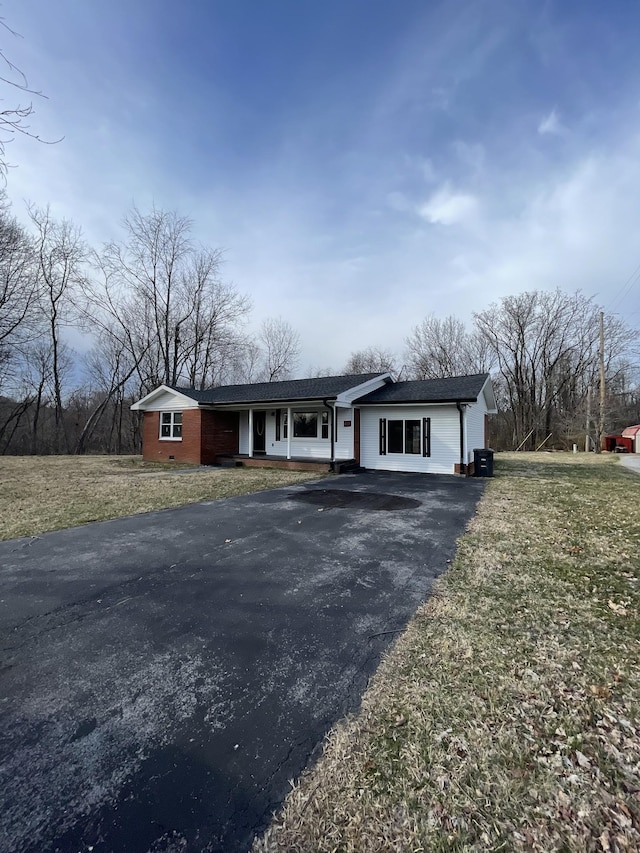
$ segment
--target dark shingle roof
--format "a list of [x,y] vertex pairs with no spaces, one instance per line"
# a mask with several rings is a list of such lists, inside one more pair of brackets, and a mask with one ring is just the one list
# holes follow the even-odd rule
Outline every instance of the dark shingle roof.
[[175,390],[201,404],[224,404],[270,402],[293,400],[311,400],[337,397],[341,393],[383,374],[377,373],[321,377],[306,379],[225,386],[204,390],[197,390],[175,386]]
[[358,399],[357,404],[369,404],[415,402],[469,402],[477,399],[489,375],[485,374],[428,380],[398,382],[386,385]]

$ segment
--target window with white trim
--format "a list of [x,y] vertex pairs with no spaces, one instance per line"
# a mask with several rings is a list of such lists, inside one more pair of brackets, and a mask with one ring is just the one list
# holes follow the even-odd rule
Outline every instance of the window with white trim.
[[169,440],[182,440],[182,423],[183,413],[179,411],[177,412],[160,412],[160,439]]
[[318,412],[293,412],[293,438],[317,438],[318,434]]

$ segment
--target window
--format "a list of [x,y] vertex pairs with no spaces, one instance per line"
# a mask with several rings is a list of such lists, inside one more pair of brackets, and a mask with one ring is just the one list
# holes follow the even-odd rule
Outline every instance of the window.
[[282,435],[283,439],[288,439],[288,411],[282,411]]
[[316,438],[318,434],[318,412],[295,412],[293,415],[293,437],[298,438]]
[[183,412],[162,412],[160,418],[160,439],[167,439],[182,440],[182,422]]
[[425,457],[431,457],[431,418],[423,418],[422,422],[418,419],[396,420],[387,420],[382,417],[379,421],[379,455],[394,454],[421,454]]
[[388,420],[388,453],[403,453],[403,420]]
[[329,439],[329,412],[324,410],[321,414],[321,439]]
[[419,420],[405,420],[405,453],[410,454],[421,454],[421,425]]

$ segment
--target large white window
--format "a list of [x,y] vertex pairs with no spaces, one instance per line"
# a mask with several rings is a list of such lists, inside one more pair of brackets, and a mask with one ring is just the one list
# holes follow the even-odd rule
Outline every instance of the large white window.
[[293,434],[294,438],[316,438],[318,434],[318,412],[293,412]]
[[160,417],[160,439],[171,440],[182,440],[182,422],[183,412],[161,412]]

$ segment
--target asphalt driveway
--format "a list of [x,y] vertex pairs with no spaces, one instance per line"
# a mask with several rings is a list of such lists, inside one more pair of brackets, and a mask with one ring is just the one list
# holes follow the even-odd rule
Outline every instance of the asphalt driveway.
[[291,781],[317,753],[326,732],[344,714],[355,709],[381,655],[430,591],[433,579],[444,570],[483,490],[483,481],[441,476],[366,473],[126,518],[0,544],[0,851],[13,853],[58,851],[153,851],[244,851],[285,797]]

